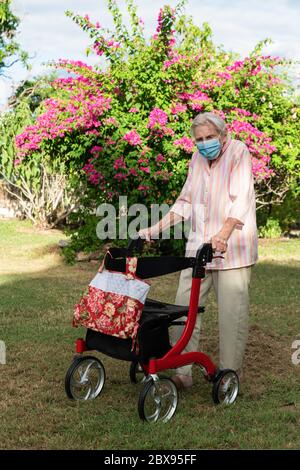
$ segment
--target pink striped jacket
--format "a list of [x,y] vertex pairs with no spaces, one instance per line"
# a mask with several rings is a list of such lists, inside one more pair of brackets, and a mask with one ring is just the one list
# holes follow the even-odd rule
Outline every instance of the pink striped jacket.
[[180,215],[191,223],[186,248],[186,256],[194,256],[200,245],[210,241],[211,237],[218,233],[229,216],[238,219],[241,223],[236,227],[228,241],[228,247],[223,259],[217,258],[207,265],[207,269],[231,269],[253,265],[258,259],[258,245],[256,219],[256,207],[251,156],[247,147],[243,142],[228,137],[222,151],[222,155],[209,166],[209,162],[196,151],[193,155],[190,162],[186,181],[178,198],[169,210]]

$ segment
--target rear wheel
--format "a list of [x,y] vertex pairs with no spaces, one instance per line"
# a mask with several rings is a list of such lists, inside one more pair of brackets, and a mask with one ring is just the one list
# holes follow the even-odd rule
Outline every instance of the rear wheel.
[[214,403],[219,404],[232,404],[236,399],[238,395],[239,391],[239,380],[237,375],[235,371],[227,369],[220,372],[217,377],[213,385],[212,395]]
[[105,381],[105,370],[103,365],[100,360],[92,356],[83,356],[75,359],[67,371],[65,379],[65,390],[68,397],[75,400],[91,400],[99,396],[103,388]]
[[164,377],[154,381],[152,378],[146,382],[140,393],[138,404],[138,411],[141,419],[150,423],[160,421],[165,423],[169,421],[173,416],[176,410],[178,402],[178,395],[176,386],[172,380]]

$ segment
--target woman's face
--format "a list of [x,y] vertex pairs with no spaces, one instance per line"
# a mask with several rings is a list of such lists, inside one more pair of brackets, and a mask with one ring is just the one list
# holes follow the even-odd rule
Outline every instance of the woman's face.
[[226,140],[226,136],[220,137],[220,132],[216,129],[214,125],[210,124],[206,124],[206,125],[197,126],[194,130],[194,136],[195,142],[202,142],[207,140],[214,139],[216,138],[220,140],[221,143],[223,147],[223,145]]

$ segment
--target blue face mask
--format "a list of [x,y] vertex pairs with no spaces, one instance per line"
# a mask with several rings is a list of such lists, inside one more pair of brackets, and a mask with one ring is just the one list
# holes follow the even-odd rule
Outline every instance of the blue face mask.
[[196,143],[198,149],[200,154],[205,158],[209,160],[213,160],[217,158],[219,156],[222,146],[219,140],[220,139],[214,138],[216,139],[212,139],[202,142],[200,142]]

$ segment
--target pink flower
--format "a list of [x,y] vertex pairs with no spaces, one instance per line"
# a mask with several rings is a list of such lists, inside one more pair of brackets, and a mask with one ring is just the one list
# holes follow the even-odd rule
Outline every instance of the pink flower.
[[170,173],[166,170],[161,170],[154,173],[155,178],[156,177],[158,177],[164,181],[168,181],[173,174],[171,171]]
[[91,154],[97,154],[103,150],[103,147],[99,146],[94,146],[90,151]]
[[150,167],[140,167],[140,170],[145,172],[146,173],[150,174]]
[[113,139],[109,138],[106,140],[106,145],[114,145],[116,143]]
[[135,129],[133,130],[128,132],[123,136],[123,140],[127,141],[130,145],[135,146],[140,145],[142,144],[142,140],[140,136]]
[[116,49],[120,47],[120,43],[118,43],[113,40],[109,40],[109,42],[108,40],[106,44],[108,47],[112,47]]
[[123,173],[116,173],[118,174],[114,175],[114,179],[120,180],[125,179],[126,179],[128,175]]
[[86,163],[82,169],[86,174],[88,178],[89,181],[94,185],[98,185],[100,181],[102,181],[104,178],[102,174],[96,170],[93,164],[92,163],[88,163],[87,165]]
[[187,106],[183,104],[179,103],[175,104],[171,109],[171,113],[175,115],[181,113],[181,112],[185,112],[187,110]]
[[131,113],[136,113],[140,111],[136,108],[134,107],[133,107],[128,111]]
[[174,141],[174,145],[175,145],[181,148],[187,153],[192,153],[194,148],[194,142],[191,138],[185,137],[183,137]]
[[250,112],[240,108],[234,108],[233,111],[235,111],[238,115],[245,116],[251,116],[251,113]]
[[96,41],[93,45],[93,48],[96,53],[98,56],[102,56],[104,54],[103,45],[97,42]]
[[156,162],[159,163],[161,162],[164,163],[166,162],[166,158],[162,155],[160,154],[156,156]]
[[134,176],[137,176],[137,173],[135,169],[134,168],[130,168],[129,173]]
[[187,56],[181,55],[175,55],[170,59],[172,60],[168,60],[164,61],[163,65],[163,69],[165,70],[171,66],[177,63],[181,60],[183,59],[187,59]]
[[165,126],[168,120],[168,114],[159,108],[154,108],[150,113],[149,117],[149,121],[147,127],[149,128],[153,128],[157,126]]
[[113,166],[114,169],[125,168],[126,168],[126,164],[123,158],[118,158],[120,159],[116,159]]
[[175,132],[174,133],[173,129],[166,127],[164,127],[163,130],[166,136],[167,135],[174,136]]
[[186,92],[178,95],[179,99],[181,99],[188,102],[190,106],[193,110],[200,111],[203,109],[203,103],[206,102],[211,102],[211,100],[208,95],[204,93],[201,91],[197,91],[193,93],[188,93]]
[[113,117],[110,117],[106,119],[105,118],[104,123],[107,125],[111,125],[109,124],[117,126],[118,124],[117,120]]
[[242,69],[244,65],[244,61],[237,61],[232,65],[234,66],[227,66],[226,69],[232,71],[230,70],[236,71]]
[[88,66],[88,65],[81,61],[68,60],[64,59],[60,59],[58,63],[58,66],[62,66],[67,69],[69,66],[69,69],[78,68],[84,68],[88,70],[92,70],[93,69],[92,66]]
[[95,135],[99,136],[100,134],[98,130],[94,129],[93,130],[89,130],[84,133],[87,135]]
[[269,178],[273,174],[273,170],[267,167],[270,161],[270,157],[277,149],[272,143],[272,139],[265,133],[260,131],[249,122],[234,120],[228,126],[228,130],[235,136],[245,141],[252,156],[252,170],[255,177],[259,180]]
[[211,101],[211,100],[208,96],[208,95],[200,91],[197,91],[193,93],[183,93],[179,95],[179,99],[180,98],[186,101],[196,101],[194,100],[201,101]]
[[221,78],[223,78],[227,80],[231,80],[232,78],[231,74],[224,72],[220,72],[216,74]]

